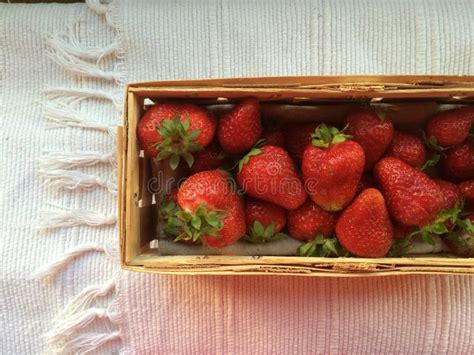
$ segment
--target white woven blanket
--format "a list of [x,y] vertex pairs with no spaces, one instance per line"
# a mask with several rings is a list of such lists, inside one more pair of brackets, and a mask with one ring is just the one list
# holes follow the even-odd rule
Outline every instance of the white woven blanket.
[[144,80],[281,75],[359,74],[474,74],[474,2],[470,1],[222,1],[116,1],[106,6],[91,0],[86,4],[12,5],[0,4],[0,183],[0,260],[0,353],[9,354],[98,352],[143,354],[160,353],[467,353],[474,350],[474,278],[429,276],[341,279],[274,277],[182,277],[148,275],[120,272],[116,255],[116,203],[114,173],[114,126],[121,121],[121,98],[124,82]]

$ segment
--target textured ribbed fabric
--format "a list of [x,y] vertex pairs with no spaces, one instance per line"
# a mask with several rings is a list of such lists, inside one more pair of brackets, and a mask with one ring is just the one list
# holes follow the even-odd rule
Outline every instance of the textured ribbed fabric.
[[[93,243],[102,243],[117,236],[116,226],[90,228],[86,226],[40,231],[35,228],[41,221],[40,210],[57,209],[49,203],[63,207],[88,209],[107,214],[116,214],[116,198],[105,189],[100,188],[89,191],[76,190],[56,192],[44,185],[37,173],[37,161],[44,151],[80,151],[87,150],[107,152],[114,149],[114,142],[106,134],[71,128],[48,128],[48,123],[43,114],[45,95],[42,91],[49,87],[71,87],[116,88],[106,83],[77,77],[64,70],[46,56],[45,34],[66,31],[67,25],[81,19],[82,25],[81,39],[93,45],[102,46],[111,41],[114,37],[108,26],[83,4],[63,5],[16,5],[0,4],[0,184],[0,350],[0,354],[37,354],[45,352],[45,341],[39,337],[50,329],[53,319],[73,297],[88,286],[105,282],[117,273],[118,266],[102,254],[93,252],[85,255],[64,269],[50,284],[33,280],[34,271],[63,255],[65,251],[75,246]],[[94,117],[105,122],[120,122],[120,116],[112,105],[96,100],[90,100],[80,104],[84,111],[94,112]],[[83,170],[106,178],[112,169],[104,164],[86,168]],[[108,324],[104,322],[89,329],[107,330]],[[111,59],[105,59],[104,65],[111,65]]]
[[255,353],[280,354],[327,353],[401,353],[405,354],[426,353],[472,353],[474,341],[472,326],[474,320],[472,296],[474,289],[474,281],[468,277],[415,276],[380,278],[343,278],[269,277],[152,276],[124,273],[119,297],[124,310],[128,344],[133,354],[174,353],[250,354]]
[[[126,272],[121,275],[119,298],[125,319],[123,328],[126,339],[125,345],[133,354],[170,353],[259,353],[276,354],[327,353],[467,353],[474,351],[473,312],[474,278],[429,276],[341,279],[324,279],[300,277],[208,277],[141,275]],[[128,80],[289,75],[356,74],[474,74],[474,3],[469,1],[399,1],[388,1],[146,1],[146,12],[132,0],[115,3]]]
[[[113,137],[106,130],[98,131],[74,127],[47,129],[48,104],[58,102],[41,92],[48,88],[118,91],[122,77],[127,81],[273,75],[373,74],[474,74],[474,1],[308,1],[116,1],[109,6],[106,16],[99,16],[83,4],[55,5],[0,5],[0,146],[0,223],[1,227],[0,252],[2,263],[0,270],[0,354],[25,354],[48,352],[40,335],[50,330],[53,318],[62,311],[68,302],[87,287],[109,281],[119,266],[100,253],[89,253],[78,258],[63,270],[51,285],[33,282],[33,271],[60,257],[70,248],[117,238],[117,229],[110,226],[94,227],[83,225],[38,232],[35,228],[41,221],[39,211],[51,203],[58,208],[93,211],[109,216],[115,214],[116,198],[106,189],[99,186],[89,191],[77,189],[56,192],[39,179],[36,162],[47,151],[83,152],[92,150],[107,155],[114,149]],[[474,351],[473,314],[474,279],[468,277],[422,276],[346,279],[328,279],[297,277],[222,277],[162,276],[123,272],[119,275],[117,302],[122,314],[118,327],[123,349],[132,354],[179,353],[469,353]],[[47,35],[60,33],[79,20],[79,40],[91,47],[106,48],[117,39],[121,68],[114,56],[105,58],[100,65],[101,70],[113,73],[110,79],[84,76],[65,62],[59,65],[48,57]],[[106,127],[120,122],[120,115],[113,103],[87,99],[77,106],[85,118]],[[110,164],[81,167],[83,173],[107,179],[112,170]],[[98,322],[86,330],[111,334],[116,328],[107,322]],[[99,348],[100,353],[118,352],[112,345]],[[107,19],[112,19],[118,32],[114,32]]]

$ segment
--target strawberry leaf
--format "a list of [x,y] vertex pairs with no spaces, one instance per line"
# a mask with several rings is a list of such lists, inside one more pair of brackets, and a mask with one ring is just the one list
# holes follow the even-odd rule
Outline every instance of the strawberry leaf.
[[256,220],[253,225],[254,226],[249,226],[247,230],[248,232],[244,239],[245,240],[252,243],[264,243],[280,239],[286,236],[284,233],[276,233],[275,235],[275,230],[276,226],[275,222],[270,223],[266,228],[263,225],[260,221]]
[[263,236],[265,234],[265,230],[262,224],[258,220],[254,222],[254,229],[256,233]]
[[436,138],[431,136],[432,137],[427,137],[425,132],[423,130],[422,132],[422,137],[426,147],[432,151],[440,153],[441,153],[448,149],[444,147],[443,147],[439,145]]
[[258,141],[256,146],[249,151],[239,162],[238,165],[238,171],[241,172],[244,165],[247,164],[252,156],[256,156],[262,153],[261,149],[258,148],[257,145],[262,142],[263,141],[264,143],[264,140],[259,140],[261,141]]
[[175,241],[182,240],[200,241],[203,236],[210,236],[216,238],[221,238],[222,236],[217,232],[223,228],[223,223],[222,219],[226,217],[228,213],[222,210],[215,210],[208,212],[205,204],[201,204],[196,208],[194,212],[180,211],[176,214],[177,218],[181,221],[184,232],[175,239]]
[[182,222],[177,217],[177,213],[181,210],[174,201],[170,201],[164,200],[160,205],[158,212],[159,225],[161,226],[161,237],[165,238],[170,237],[175,237],[179,235],[182,231]]
[[459,219],[456,223],[457,226],[469,234],[474,235],[474,226],[469,218],[464,218],[466,219]]
[[336,257],[346,254],[336,238],[326,238],[322,235],[318,234],[313,240],[299,246],[296,253],[300,256],[313,257]]
[[180,156],[178,155],[172,155],[169,162],[170,166],[172,170],[176,170],[177,166],[178,167],[180,160]]
[[329,239],[323,244],[323,252],[328,255],[334,254],[333,255],[339,256],[339,253],[333,240]]
[[172,119],[164,119],[156,129],[161,138],[160,141],[152,145],[158,152],[156,159],[159,160],[169,159],[170,166],[174,171],[179,164],[179,158],[183,157],[190,167],[193,165],[194,159],[190,153],[201,150],[203,149],[196,141],[200,134],[200,129],[189,131],[190,125],[190,119],[187,117],[181,122],[179,115],[175,115]]
[[185,160],[189,167],[191,167],[194,163],[194,156],[191,154],[187,152],[183,152],[182,157]]
[[299,246],[297,250],[297,254],[300,256],[311,256],[310,253],[310,248],[312,247],[312,243],[310,241],[309,243],[301,244],[303,245]]
[[381,121],[384,121],[385,117],[386,119],[387,113],[385,110],[379,108],[376,108],[374,111],[375,113]]
[[270,238],[274,235],[275,229],[275,223],[273,222],[265,229],[264,233],[264,237],[266,238]]
[[421,236],[423,241],[431,245],[435,245],[435,242],[431,234],[429,233],[422,233]]
[[389,253],[388,251],[388,256],[395,257],[403,256],[404,255],[409,251],[413,244],[412,243],[409,238],[405,238],[401,239],[398,239],[394,240],[391,247]]
[[433,152],[430,157],[423,165],[421,168],[421,170],[425,170],[429,168],[430,167],[436,166],[439,162],[440,160],[441,154],[436,152]]
[[[183,120],[182,124],[182,128],[184,131],[188,131],[190,126],[190,120],[188,116],[185,116],[187,117]],[[179,120],[179,115],[178,118]]]
[[197,129],[193,131],[188,134],[188,139],[191,140],[195,140],[200,134],[200,130],[198,129]]
[[329,126],[323,123],[318,126],[313,134],[311,135],[312,139],[312,145],[316,147],[321,147],[325,148],[332,144],[337,144],[345,141],[352,138],[352,136],[343,133],[346,128],[340,130],[335,127]]

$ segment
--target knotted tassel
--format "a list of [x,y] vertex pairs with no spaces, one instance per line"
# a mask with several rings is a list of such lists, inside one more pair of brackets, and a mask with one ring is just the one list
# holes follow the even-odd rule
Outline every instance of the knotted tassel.
[[92,252],[104,252],[104,247],[96,244],[89,244],[72,248],[68,250],[61,256],[56,260],[38,269],[33,275],[35,279],[40,280],[47,278],[52,278],[68,266],[72,261],[81,256],[87,253]]
[[105,215],[98,212],[81,209],[63,209],[59,210],[43,210],[40,214],[40,221],[38,227],[38,229],[42,230],[76,226],[81,225],[98,226],[115,224],[117,220],[116,215]]

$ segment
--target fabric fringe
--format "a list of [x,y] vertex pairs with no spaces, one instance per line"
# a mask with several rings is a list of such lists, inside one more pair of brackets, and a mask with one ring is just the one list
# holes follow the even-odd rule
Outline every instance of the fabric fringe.
[[110,312],[109,310],[101,308],[89,308],[72,316],[59,323],[43,336],[46,340],[48,344],[55,344],[63,338],[70,336],[100,319],[105,319],[114,324],[118,323],[120,320],[120,313]]
[[109,133],[112,137],[116,137],[116,126],[112,124],[107,125],[85,114],[74,109],[69,105],[55,101],[50,101],[44,104],[44,117],[59,127],[78,127],[86,129],[96,130]]
[[56,317],[56,322],[63,320],[83,311],[91,306],[95,300],[99,298],[103,298],[108,296],[116,290],[116,283],[115,279],[112,279],[107,282],[103,284],[89,286],[84,289],[70,301],[60,313]]
[[38,269],[33,275],[35,279],[40,280],[47,278],[52,278],[68,266],[72,261],[81,256],[87,253],[92,252],[105,252],[104,247],[96,244],[91,244],[87,245],[84,245],[72,248],[67,251],[60,257],[56,260]]
[[70,104],[72,102],[79,101],[86,98],[91,99],[100,99],[110,101],[119,112],[122,112],[123,107],[121,102],[123,93],[120,91],[112,91],[88,88],[67,88],[59,87],[57,88],[52,88],[44,90],[47,99],[61,102]]
[[67,32],[59,32],[46,35],[46,43],[55,51],[61,51],[82,60],[96,60],[97,65],[103,58],[116,53],[118,46],[117,42],[115,41],[110,44],[103,47],[92,47],[82,44],[79,39],[80,33],[80,21],[76,21],[67,27]]
[[[75,209],[64,208],[56,210],[45,210],[41,211],[38,229],[43,230],[54,229],[64,227],[69,227],[83,225],[94,226],[92,227],[107,225],[114,225],[117,220],[116,216],[111,214],[107,215],[98,212],[81,209]],[[62,207],[56,206],[58,208]]]
[[[45,184],[57,190],[65,189],[68,190],[80,189],[87,190],[91,190],[99,186],[106,188],[113,194],[117,194],[117,183],[112,179],[104,179],[97,176],[84,173],[76,170],[54,169],[53,170],[47,169],[40,169],[39,174],[44,180]],[[112,174],[113,177],[116,174]]]
[[[110,81],[114,81],[121,86],[124,82],[122,72],[122,67],[121,63],[116,63],[112,70],[108,70],[102,69],[99,65],[100,60],[106,56],[115,53],[118,44],[114,43],[103,48],[88,48],[82,45],[78,45],[78,40],[74,39],[70,39],[75,37],[68,34],[51,34],[46,37],[47,48],[45,54],[61,67],[77,75],[95,78]],[[93,58],[95,62],[90,61]]]
[[111,164],[114,168],[117,167],[116,153],[103,153],[95,151],[63,152],[65,151],[49,151],[39,158],[38,165],[39,171],[45,170],[62,169],[70,169],[78,167],[87,167],[102,163],[105,164]]
[[[101,333],[87,332],[86,328],[105,319],[112,325],[119,325],[123,320],[117,297],[104,308],[93,304],[117,291],[116,279],[111,279],[103,284],[88,286],[75,296],[55,318],[51,329],[44,335],[49,349],[52,353],[71,354],[82,354],[92,352],[107,344],[123,340],[120,331],[112,330]],[[39,160],[39,173],[45,180],[45,184],[58,189],[92,189],[98,187],[104,187],[115,194],[117,189],[116,173],[117,167],[115,152],[105,153],[91,151],[77,152],[62,152],[47,152]],[[120,46],[119,36],[111,43],[103,47],[87,46],[80,41],[80,23],[77,21],[67,27],[65,32],[50,34],[46,37],[46,54],[63,69],[80,76],[111,81],[123,86],[125,76],[123,63],[120,61],[112,67],[105,68],[104,58],[113,55],[117,58],[123,58],[123,50]],[[45,90],[46,102],[44,109],[44,117],[58,127],[75,127],[108,133],[114,139],[116,135],[116,128],[114,124],[105,124],[74,106],[86,99],[97,99],[111,102],[118,112],[122,113],[121,92],[87,88],[67,88],[59,87]],[[83,225],[91,226],[114,225],[117,220],[116,216],[83,209],[63,208],[53,204],[57,209],[41,211],[38,229],[50,229]],[[96,252],[104,253],[112,259],[116,258],[116,240],[114,246],[91,244],[79,246],[66,251],[61,257],[33,273],[36,279],[51,279],[62,271],[76,259],[87,253]],[[105,16],[108,25],[116,29],[116,21],[109,17],[117,15],[109,10],[109,4],[96,0],[86,0],[86,5],[98,15]],[[81,167],[93,166],[97,164],[112,164],[113,176],[107,179],[73,169]],[[128,348],[124,344],[120,352]]]
[[66,342],[54,351],[57,353],[64,354],[86,354],[98,349],[108,343],[116,341],[120,341],[122,337],[120,331],[114,331],[110,333],[88,333],[80,335]]

